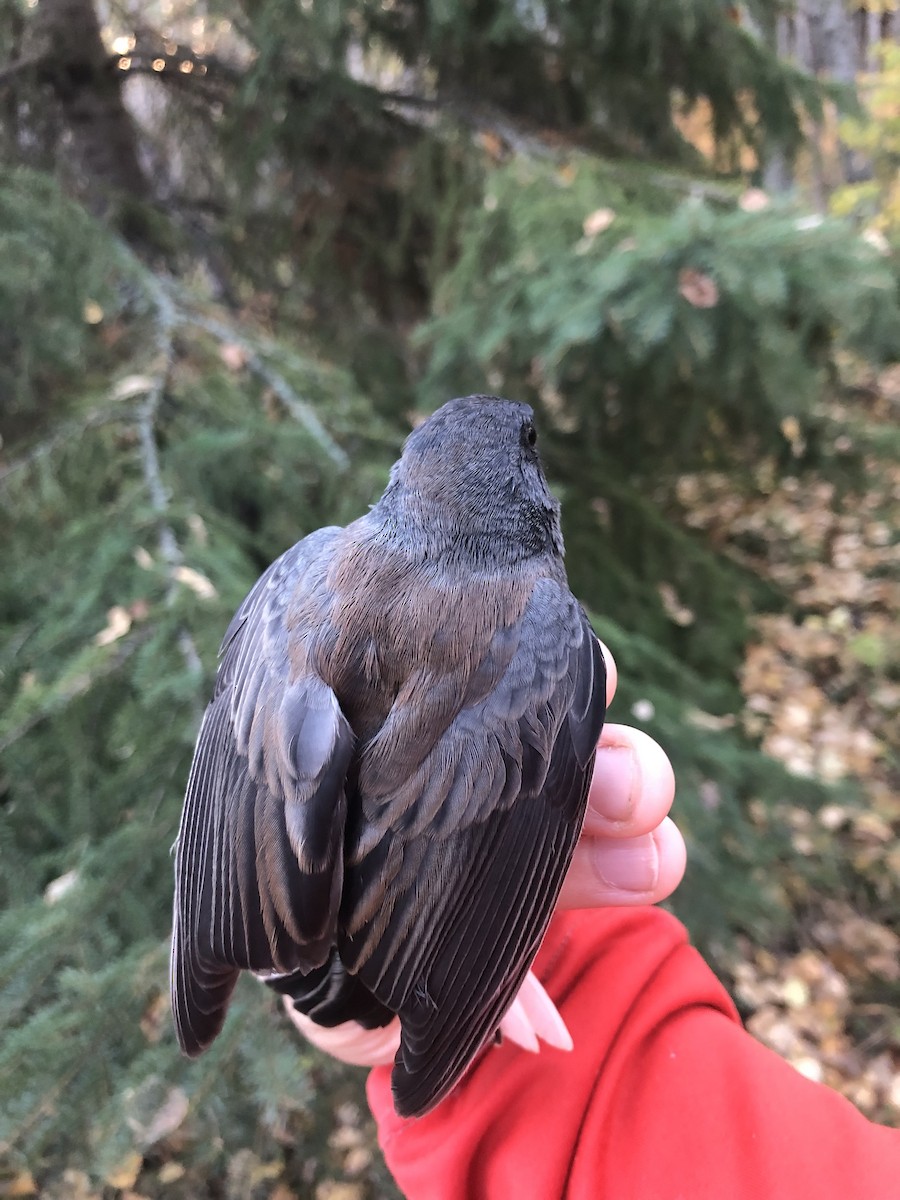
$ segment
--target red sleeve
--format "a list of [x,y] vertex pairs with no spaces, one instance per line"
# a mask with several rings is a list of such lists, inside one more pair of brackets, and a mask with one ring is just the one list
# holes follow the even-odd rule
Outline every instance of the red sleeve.
[[388,1165],[409,1200],[694,1200],[893,1200],[900,1198],[900,1132],[871,1124],[836,1092],[807,1080],[743,1030],[730,999],[672,916],[658,909],[568,913],[554,919],[534,969],[565,1018],[576,1047],[571,1054],[545,1048],[536,1056],[511,1045],[487,1049],[452,1095],[421,1120],[400,1120],[393,1111],[387,1067],[370,1074],[368,1092]]

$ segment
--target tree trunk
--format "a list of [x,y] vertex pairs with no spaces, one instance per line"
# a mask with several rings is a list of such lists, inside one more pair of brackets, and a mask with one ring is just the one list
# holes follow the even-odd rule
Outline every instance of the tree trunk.
[[149,185],[139,164],[134,128],[122,101],[120,74],[103,44],[99,23],[90,0],[39,0],[31,25],[32,44],[42,58],[41,78],[52,88],[71,136],[70,155],[88,206],[98,215],[107,213],[119,200],[149,200]]

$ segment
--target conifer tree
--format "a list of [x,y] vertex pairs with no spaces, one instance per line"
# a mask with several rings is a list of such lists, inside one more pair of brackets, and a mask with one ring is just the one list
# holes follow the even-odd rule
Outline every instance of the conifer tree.
[[[635,711],[673,756],[694,865],[675,906],[704,945],[740,928],[775,929],[784,921],[765,877],[787,852],[776,820],[761,834],[747,818],[747,801],[789,789],[798,804],[818,801],[818,786],[788,776],[720,719],[739,704],[735,678],[750,608],[784,601],[681,523],[673,492],[681,472],[711,465],[751,478],[761,462],[796,461],[787,428],[802,427],[808,462],[833,458],[833,430],[818,401],[846,348],[877,361],[899,349],[895,265],[847,225],[753,191],[771,158],[802,146],[804,116],[820,112],[823,87],[773,54],[754,32],[775,20],[775,0],[755,0],[752,25],[715,0],[666,5],[605,0],[296,3],[292,0],[221,0],[216,5],[118,6],[105,29],[88,0],[0,1],[0,214],[0,539],[0,1156],[11,1176],[59,1189],[66,1169],[108,1185],[176,1195],[255,1194],[271,1161],[298,1187],[332,1170],[325,1141],[348,1095],[359,1105],[359,1082],[299,1046],[260,987],[243,986],[222,1039],[196,1064],[178,1058],[166,1007],[172,845],[193,741],[214,671],[217,641],[250,583],[281,550],[317,526],[350,520],[379,495],[414,411],[483,389],[534,402],[545,430],[545,461],[564,506],[570,578],[621,662],[620,720]],[[659,584],[668,584],[692,622],[675,621]],[[715,778],[719,803],[703,806],[700,784]]]

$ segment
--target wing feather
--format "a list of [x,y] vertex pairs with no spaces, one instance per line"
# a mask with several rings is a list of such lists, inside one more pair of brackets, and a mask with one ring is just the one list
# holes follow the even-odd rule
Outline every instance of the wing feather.
[[343,841],[346,810],[345,781],[355,739],[332,690],[308,668],[295,665],[285,615],[290,598],[314,591],[337,530],[321,530],[286,553],[263,575],[235,615],[224,638],[214,696],[204,716],[191,769],[177,845],[171,974],[172,1006],[181,1047],[189,1054],[200,1053],[218,1033],[239,969],[284,973],[315,968],[328,959],[334,939],[343,875]]
[[[561,584],[543,579],[535,587],[501,674],[490,692],[473,686],[476,702],[463,707],[405,782],[387,794],[375,779],[376,805],[367,793],[365,753],[360,773],[361,800],[370,807],[350,855],[341,919],[340,957],[382,1004],[401,1015],[403,1034],[393,1076],[395,1104],[402,1115],[419,1115],[441,1100],[495,1029],[530,968],[553,909],[581,829],[596,746],[605,712],[605,670],[598,644],[582,610]],[[421,697],[414,696],[417,727],[422,727]]]

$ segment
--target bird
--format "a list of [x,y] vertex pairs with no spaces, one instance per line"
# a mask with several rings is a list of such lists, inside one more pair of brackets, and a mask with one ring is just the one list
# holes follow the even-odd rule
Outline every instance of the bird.
[[202,1053],[219,1034],[239,972],[251,971],[288,997],[299,1013],[322,1027],[356,1021],[365,1029],[380,1029],[399,1017],[400,1041],[391,1073],[394,1106],[401,1116],[421,1116],[447,1096],[498,1028],[530,972],[580,835],[597,744],[605,715],[605,664],[598,640],[566,580],[559,504],[549,489],[539,456],[533,409],[525,403],[480,394],[450,400],[411,431],[379,501],[353,523],[313,531],[279,557],[256,582],[225,631],[214,688],[197,737],[175,849],[175,888],[170,970],[171,1002],[178,1042],[188,1057]]

